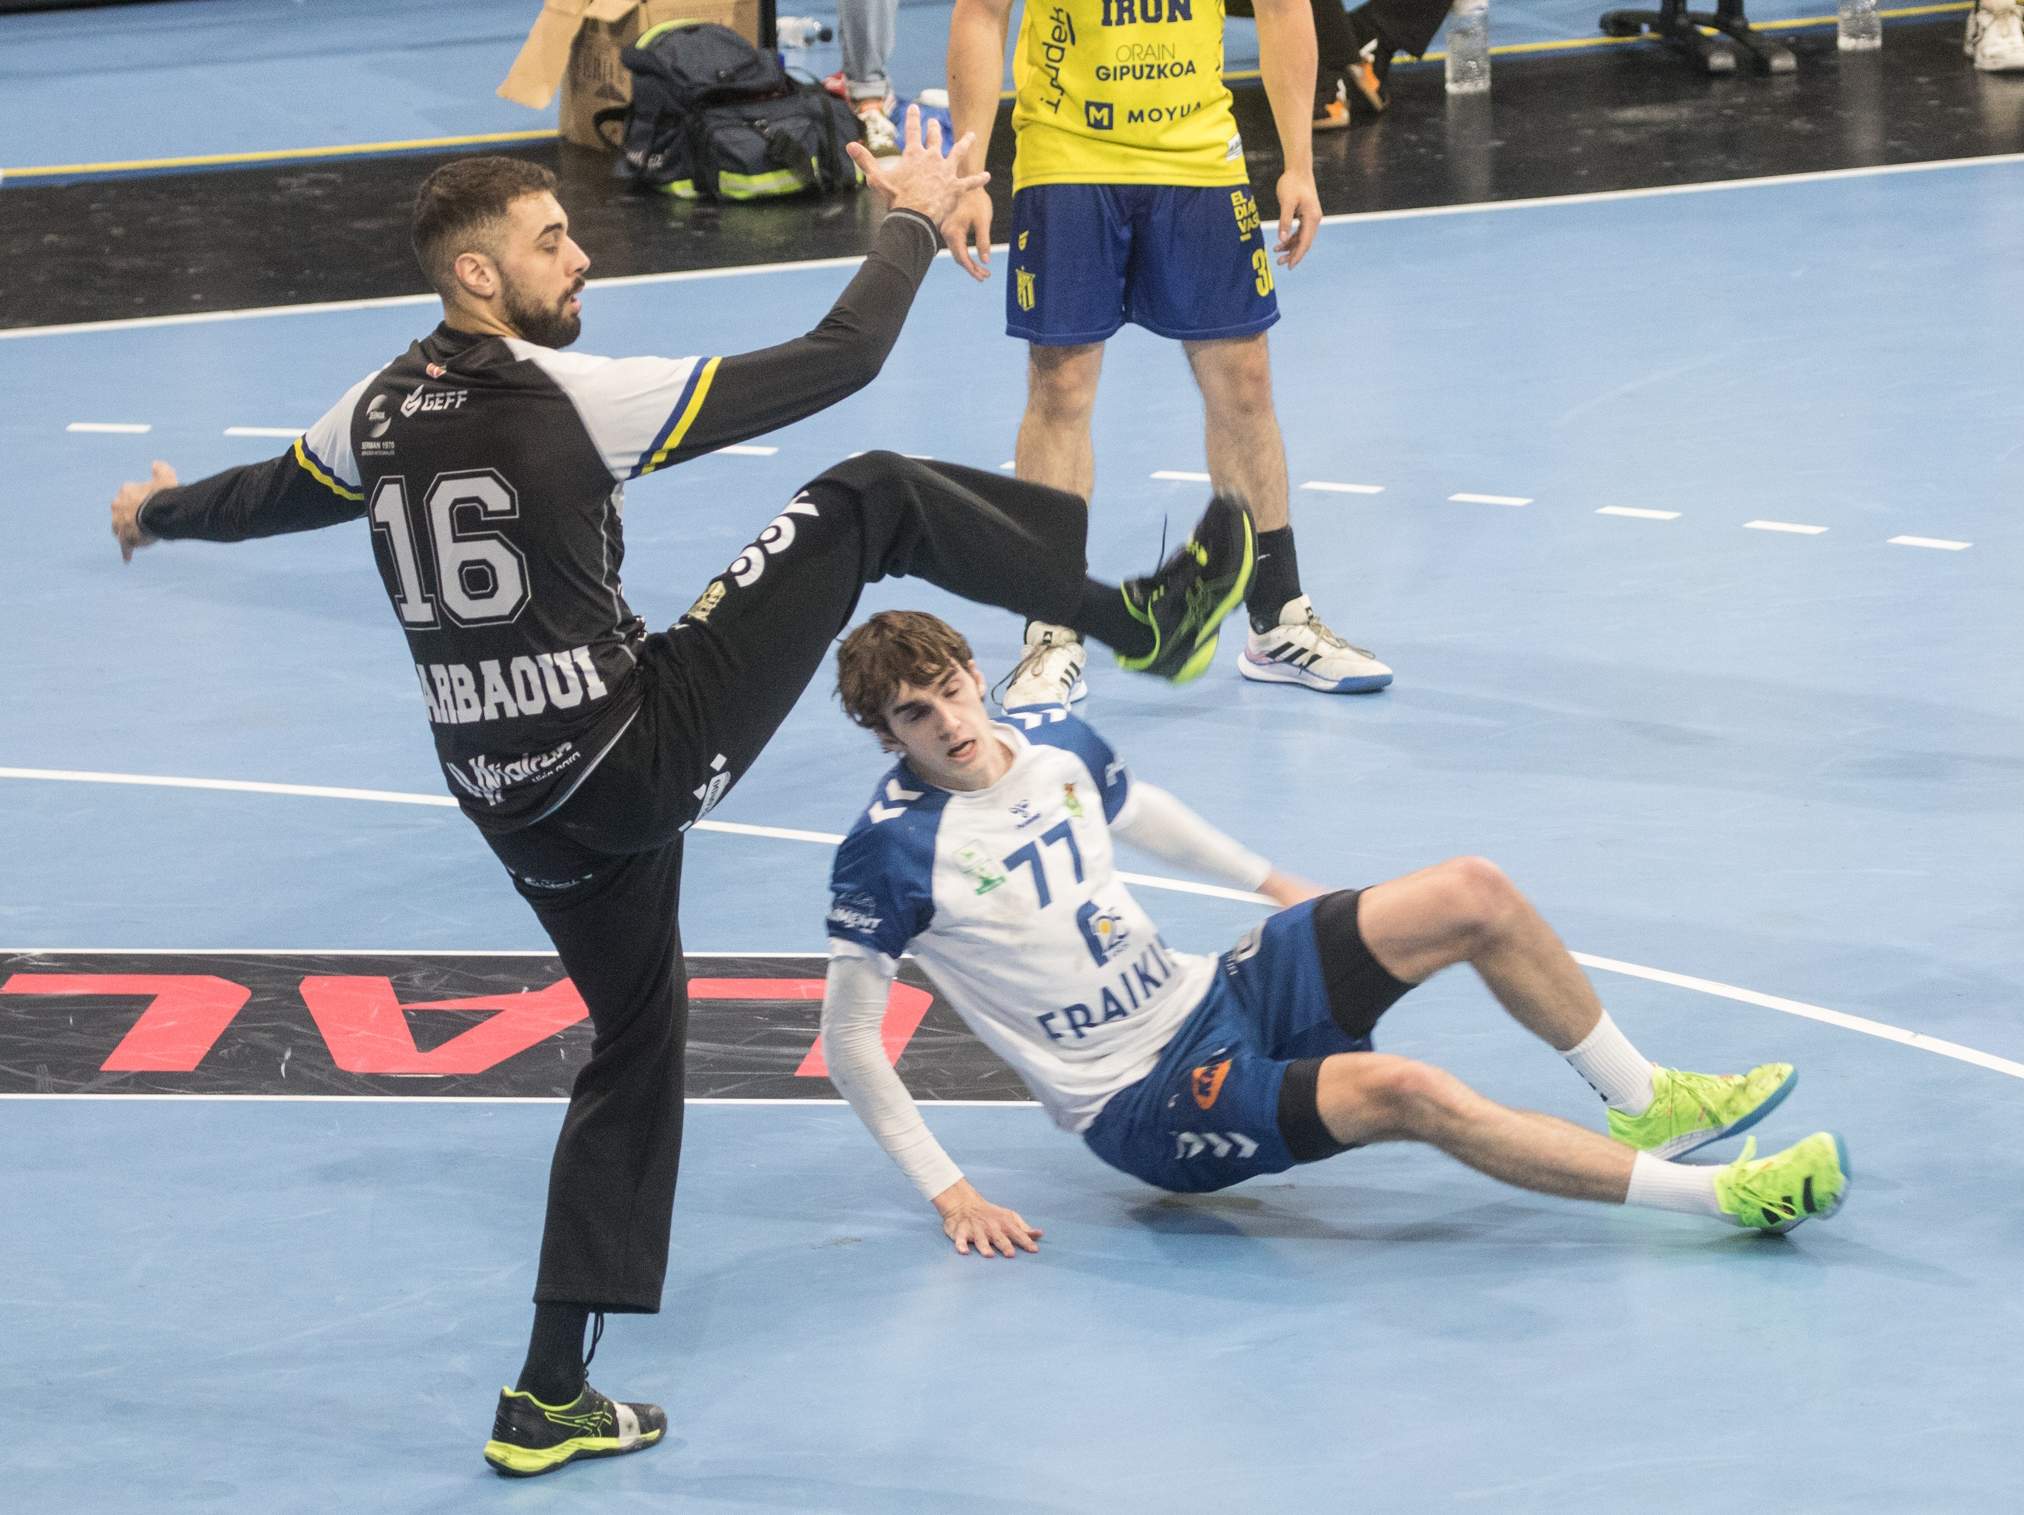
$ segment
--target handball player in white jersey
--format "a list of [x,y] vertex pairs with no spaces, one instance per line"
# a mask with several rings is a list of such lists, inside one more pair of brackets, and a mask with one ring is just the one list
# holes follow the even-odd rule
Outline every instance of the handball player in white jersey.
[[[1169,1192],[1206,1192],[1380,1141],[1424,1141],[1497,1180],[1552,1195],[1694,1213],[1778,1232],[1838,1209],[1850,1179],[1845,1147],[1827,1131],[1759,1160],[1753,1139],[1726,1165],[1678,1163],[1677,1157],[1756,1125],[1792,1090],[1797,1074],[1784,1062],[1720,1077],[1653,1066],[1633,1048],[1556,935],[1501,871],[1481,858],[1457,858],[1366,889],[1328,892],[1283,873],[1198,818],[1169,793],[1133,776],[1099,734],[1060,705],[1015,709],[995,723],[985,708],[985,683],[962,636],[930,614],[883,611],[850,633],[838,652],[838,691],[847,713],[897,756],[834,858],[822,1032],[831,1078],[881,1146],[936,1210],[957,1251],[988,1256],[1035,1250],[1042,1230],[980,1194],[934,1138],[882,1049],[881,1026],[898,958],[910,951],[965,1024],[1021,1077],[1054,1122],[1111,1166]],[[1607,1133],[1493,1103],[1438,1067],[1371,1050],[1377,1020],[1418,982],[1453,964],[1469,963],[1516,1022],[1559,1052],[1605,1101]],[[1261,894],[1281,908],[1216,957],[1176,949],[1127,890],[1114,868],[1114,836],[1189,872]]]

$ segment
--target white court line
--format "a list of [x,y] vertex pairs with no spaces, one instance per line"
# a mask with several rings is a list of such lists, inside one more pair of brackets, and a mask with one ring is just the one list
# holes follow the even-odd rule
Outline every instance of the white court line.
[[1589,967],[1705,993],[1763,1007],[1921,1049],[2023,1079],[2024,1064],[1949,1041],[1823,1007],[1695,977],[1577,952],[1572,954],[1577,961]]
[[1451,502],[1483,504],[1512,507],[1521,507],[1532,503],[1532,498],[1475,493],[1456,493],[1447,497]]
[[[2024,1079],[2024,1063],[1860,1016],[1720,982],[1573,951],[1574,960],[1590,968],[1656,982],[1814,1020]],[[202,789],[454,807],[450,797],[350,788],[11,767],[0,767],[0,779],[102,783]],[[835,845],[843,840],[839,834],[704,820],[695,829]],[[1270,903],[1261,896],[1217,886],[1122,872],[1119,877],[1142,886],[1255,903]]]
[[228,437],[292,439],[304,435],[306,428],[285,428],[246,426],[227,426],[222,433]]
[[1003,471],[1011,471],[1015,469],[1017,463],[1013,460],[1008,460],[998,465],[998,468]]
[[1206,473],[1185,471],[1165,470],[1155,470],[1149,476],[1155,480],[1198,483],[1210,483],[1210,475]]
[[1374,495],[1384,492],[1384,486],[1366,484],[1314,480],[1303,482],[1299,487],[1304,490],[1365,495]]
[[1598,509],[1596,514],[1620,517],[1666,521],[1678,519],[1680,512],[1631,507],[1606,506]]
[[1745,529],[1753,529],[1765,531],[1812,536],[1825,533],[1829,528],[1824,526],[1764,520],[1753,520],[1744,523]]
[[715,450],[718,455],[770,457],[778,454],[779,447],[771,445],[739,444],[730,444]]
[[1969,548],[1974,544],[1964,541],[1908,535],[1900,535],[1888,539],[1888,544],[1949,551],[1961,551]]
[[147,434],[153,429],[149,423],[71,422],[65,428],[67,433],[106,434]]
[[[371,789],[247,781],[11,767],[0,767],[0,779],[90,783],[248,793],[282,796],[336,799],[454,809],[457,802],[450,796]],[[841,834],[717,821],[701,820],[691,829],[835,846],[843,841]]]
[[[1322,217],[1323,224],[1380,222],[1475,214],[1496,214],[1610,202],[1767,189],[1846,180],[1932,172],[1981,170],[2024,163],[2024,152],[1913,163],[1888,164],[1741,179],[1369,212],[1342,213]],[[0,330],[0,341],[173,325],[438,304],[435,294],[419,294],[59,324]],[[862,255],[613,277],[587,281],[589,290],[831,268],[854,268],[863,262]],[[993,251],[1009,251],[1009,243],[993,243]]]

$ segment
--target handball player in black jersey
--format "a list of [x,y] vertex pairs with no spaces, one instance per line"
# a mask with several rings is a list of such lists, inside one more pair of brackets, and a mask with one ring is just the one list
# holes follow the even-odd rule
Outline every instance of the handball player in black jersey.
[[910,111],[903,154],[878,160],[851,143],[853,158],[888,208],[862,265],[817,327],[780,345],[722,357],[612,359],[574,354],[588,258],[572,239],[548,170],[502,156],[457,160],[429,176],[414,208],[415,252],[445,306],[441,325],[356,385],[282,456],[184,485],[164,463],[114,496],[111,526],[125,556],[162,538],[232,541],[367,520],[373,555],[404,632],[448,786],[533,908],[590,1013],[594,1049],[575,1081],[551,1170],[529,1352],[515,1388],[502,1392],[485,1456],[501,1474],[528,1475],[657,1443],[667,1424],[658,1406],[615,1402],[588,1386],[584,1337],[592,1316],[660,1309],[681,1137],[687,1004],[677,917],[683,836],[749,768],[851,619],[862,586],[888,575],[914,575],[964,597],[1079,629],[1114,647],[1125,666],[1183,682],[1208,664],[1222,616],[1242,599],[1254,556],[1254,529],[1242,508],[1215,500],[1189,541],[1153,576],[1116,586],[1085,577],[1086,502],[1075,495],[971,469],[872,451],[813,478],[668,630],[650,632],[619,587],[625,482],[819,412],[877,375],[940,244],[937,223],[985,176],[960,174],[964,143],[947,159]]

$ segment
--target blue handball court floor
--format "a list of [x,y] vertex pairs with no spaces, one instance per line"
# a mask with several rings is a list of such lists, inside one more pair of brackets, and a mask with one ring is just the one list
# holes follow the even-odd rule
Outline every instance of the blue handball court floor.
[[[2024,1095],[2024,680],[2017,248],[2024,243],[2024,163],[1976,164],[1332,222],[1283,293],[1273,352],[1305,582],[1325,617],[1399,670],[1386,693],[1328,700],[1215,672],[1180,692],[1095,669],[1088,713],[1131,763],[1286,868],[1330,883],[1369,883],[1460,852],[1497,859],[1582,956],[1617,1020],[1656,1061],[1719,1071],[1784,1057],[1803,1073],[1764,1141],[1839,1129],[1857,1173],[1843,1212],[1779,1240],[1506,1191],[1422,1149],[1368,1150],[1204,1200],[1163,1199],[1103,1167],[1006,1088],[928,1105],[928,1119],[979,1188],[1047,1230],[1038,1257],[963,1259],[817,1076],[803,1074],[829,853],[883,764],[819,686],[690,848],[684,925],[694,973],[774,983],[782,1021],[717,1013],[695,1055],[725,1069],[778,1031],[777,1075],[695,1089],[664,1312],[614,1321],[596,1360],[601,1386],[669,1407],[666,1446],[522,1486],[494,1480],[477,1455],[522,1348],[555,1102],[457,1093],[411,1017],[373,1021],[372,973],[421,1002],[439,956],[542,966],[538,928],[444,795],[362,526],[233,547],[162,546],[121,567],[104,501],[161,456],[190,476],[268,455],[436,318],[422,301],[0,334],[0,443],[10,464],[0,637],[15,684],[0,731],[0,1099],[5,1507],[20,1511],[758,1511],[1994,1511],[2017,1502]],[[994,466],[1009,458],[1023,375],[998,300],[940,264],[884,377],[828,414],[630,490],[628,590],[650,621],[671,621],[810,474],[874,445]],[[1113,345],[1098,410],[1093,562],[1113,574],[1144,569],[1204,499],[1197,399],[1171,346],[1131,333]],[[815,322],[846,273],[816,265],[591,285],[586,350],[719,353],[779,340]],[[1454,973],[1403,1001],[1379,1044],[1442,1064],[1497,1098],[1593,1123],[1594,1096]],[[1259,904],[1152,873],[1140,894],[1177,947],[1218,951],[1260,915]],[[147,1032],[158,1058],[227,1000],[209,1064],[146,1081],[106,1066],[168,979],[190,998]],[[949,612],[1002,673],[1019,628],[898,582],[865,600]],[[143,998],[65,998],[37,974],[155,978]],[[345,1055],[383,1079],[373,1099],[329,1071]],[[246,989],[282,963],[289,995]]]

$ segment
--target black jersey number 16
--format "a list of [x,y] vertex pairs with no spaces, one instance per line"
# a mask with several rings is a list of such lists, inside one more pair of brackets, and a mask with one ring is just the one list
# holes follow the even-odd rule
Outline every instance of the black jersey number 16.
[[[373,492],[368,512],[375,533],[384,536],[392,566],[390,592],[403,625],[415,628],[439,626],[441,613],[461,627],[513,621],[528,602],[526,559],[505,536],[482,525],[518,519],[517,494],[493,469],[442,473],[428,487],[419,520],[411,510],[405,479],[394,474],[382,479]],[[433,563],[434,597],[423,579],[422,560]]]

